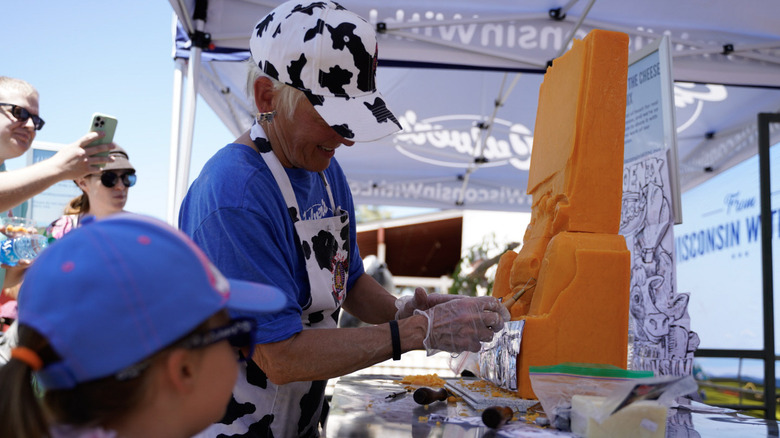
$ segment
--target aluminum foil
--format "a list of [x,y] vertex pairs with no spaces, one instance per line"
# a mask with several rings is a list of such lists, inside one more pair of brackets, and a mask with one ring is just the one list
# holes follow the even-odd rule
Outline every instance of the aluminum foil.
[[496,334],[490,342],[483,343],[479,355],[479,377],[507,390],[517,391],[517,356],[519,352],[525,320],[507,322],[502,330]]

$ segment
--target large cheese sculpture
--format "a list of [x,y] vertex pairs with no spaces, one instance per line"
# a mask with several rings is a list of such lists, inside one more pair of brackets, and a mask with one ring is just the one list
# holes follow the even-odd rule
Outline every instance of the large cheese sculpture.
[[532,217],[520,253],[507,252],[500,259],[493,294],[497,297],[508,297],[523,289],[527,290],[510,309],[513,320],[526,319],[517,366],[519,395],[524,398],[535,398],[529,379],[529,366],[554,365],[563,362],[600,363],[626,367],[629,300],[630,261],[624,238],[617,234],[620,220],[628,47],[627,34],[593,29],[582,41],[575,40],[571,49],[548,68],[541,88],[534,137],[534,144],[527,192],[533,197]]

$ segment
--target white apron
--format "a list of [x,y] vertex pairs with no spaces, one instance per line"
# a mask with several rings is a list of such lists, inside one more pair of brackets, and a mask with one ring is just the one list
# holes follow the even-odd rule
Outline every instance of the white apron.
[[[336,328],[339,309],[345,298],[349,267],[349,213],[335,205],[331,190],[322,172],[320,176],[328,194],[330,207],[335,215],[322,218],[323,212],[311,214],[318,217],[303,219],[291,184],[280,162],[273,152],[261,149],[261,156],[271,171],[286,201],[288,212],[294,225],[305,260],[310,288],[310,301],[304,306],[301,317],[303,329]],[[227,414],[223,422],[211,426],[202,436],[281,437],[318,437],[318,425],[324,402],[324,393],[327,381],[299,382],[278,386],[267,379],[264,372],[252,362],[247,362],[246,367],[241,366],[238,379]],[[256,123],[249,133],[257,145],[258,141],[265,141],[265,134]]]

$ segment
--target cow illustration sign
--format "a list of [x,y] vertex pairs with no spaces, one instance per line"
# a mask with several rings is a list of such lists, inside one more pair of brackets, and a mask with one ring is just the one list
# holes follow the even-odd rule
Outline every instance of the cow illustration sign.
[[698,335],[690,330],[690,318],[688,314],[689,295],[677,293],[673,224],[681,220],[676,150],[673,91],[670,73],[668,39],[663,37],[658,43],[634,55],[630,62],[627,94],[623,198],[620,227],[620,234],[624,236],[631,255],[631,280],[629,330],[629,368],[654,371],[658,375],[689,375],[693,367],[693,354],[700,343]]

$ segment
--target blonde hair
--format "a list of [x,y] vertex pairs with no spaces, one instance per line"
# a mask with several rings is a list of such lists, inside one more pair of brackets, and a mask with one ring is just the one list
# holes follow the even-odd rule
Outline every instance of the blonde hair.
[[19,91],[26,94],[33,94],[37,96],[38,94],[37,90],[30,84],[24,80],[5,76],[0,76],[0,91],[2,90],[11,89]]
[[266,77],[272,82],[274,90],[276,93],[276,111],[283,114],[288,118],[292,118],[297,107],[306,96],[303,92],[294,87],[290,86],[267,75],[256,65],[254,61],[250,58],[247,62],[248,71],[246,89],[250,101],[254,101],[254,84],[256,80],[262,77]]

